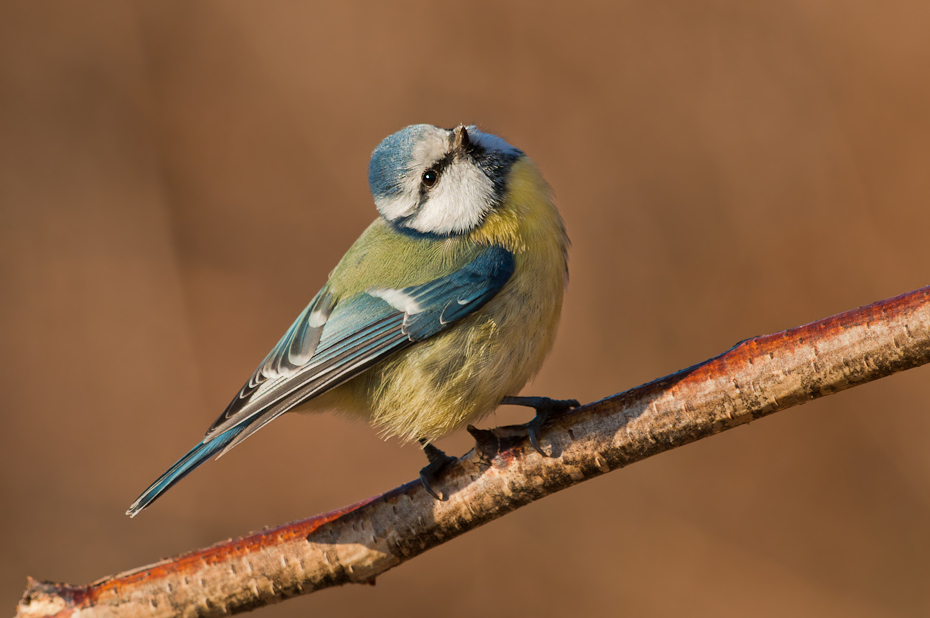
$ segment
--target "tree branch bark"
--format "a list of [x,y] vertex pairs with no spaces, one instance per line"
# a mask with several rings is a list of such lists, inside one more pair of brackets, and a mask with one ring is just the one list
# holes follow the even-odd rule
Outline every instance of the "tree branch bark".
[[530,447],[524,433],[513,427],[474,431],[476,447],[443,473],[437,485],[450,499],[438,503],[415,481],[343,509],[222,543],[81,586],[31,580],[17,610],[17,617],[59,616],[218,615],[246,611],[287,598],[346,583],[373,583],[376,576],[438,545],[545,496],[629,464],[805,402],[930,362],[930,286],[787,331],[745,340],[719,356],[660,379],[549,419],[540,439],[541,445],[552,457],[542,457]]

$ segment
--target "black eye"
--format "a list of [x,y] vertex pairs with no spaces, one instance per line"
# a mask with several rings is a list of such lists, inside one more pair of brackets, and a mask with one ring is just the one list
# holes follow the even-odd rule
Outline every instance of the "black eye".
[[423,185],[429,188],[436,184],[438,177],[438,173],[434,170],[430,169],[423,173],[422,180]]

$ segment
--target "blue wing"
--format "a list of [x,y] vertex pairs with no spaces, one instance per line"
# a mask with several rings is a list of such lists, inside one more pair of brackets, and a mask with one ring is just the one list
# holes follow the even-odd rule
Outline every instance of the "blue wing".
[[401,289],[373,288],[337,303],[327,286],[322,289],[268,355],[224,412],[209,429],[203,441],[180,460],[137,499],[128,512],[132,516],[212,455],[224,453],[269,422],[300,404],[345,382],[389,355],[434,335],[482,307],[502,289],[514,272],[515,260],[511,252],[499,247],[489,247],[464,267],[448,275],[426,283]]

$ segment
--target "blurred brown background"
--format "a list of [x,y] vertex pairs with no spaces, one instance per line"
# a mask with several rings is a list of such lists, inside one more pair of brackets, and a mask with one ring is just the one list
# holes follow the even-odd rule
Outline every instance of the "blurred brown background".
[[[342,506],[412,479],[424,461],[418,449],[380,441],[371,429],[332,417],[285,417],[220,461],[205,465],[134,521],[122,513],[140,491],[199,438],[375,213],[365,182],[369,152],[384,136],[410,123],[477,123],[529,152],[553,186],[573,240],[572,276],[556,348],[529,392],[592,401],[702,360],[747,337],[784,329],[929,284],[927,239],[930,228],[930,4],[924,1],[652,1],[543,3],[81,2],[6,2],[0,5],[0,386],[2,397],[0,611],[11,612],[28,575],[79,584],[232,536]],[[930,615],[930,369],[923,368],[867,385],[670,453],[564,492],[465,536],[379,578],[377,586],[333,589],[262,610],[263,616],[474,615],[907,616]],[[526,420],[528,413],[502,409],[487,425]],[[467,434],[440,443],[458,455],[471,447]]]

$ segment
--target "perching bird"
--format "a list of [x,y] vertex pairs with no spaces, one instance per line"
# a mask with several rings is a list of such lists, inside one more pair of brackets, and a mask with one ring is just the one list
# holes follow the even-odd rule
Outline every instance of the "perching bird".
[[527,427],[533,445],[538,451],[537,432],[549,411],[578,405],[573,401],[513,397],[538,370],[553,343],[567,279],[567,235],[546,183],[526,155],[500,138],[466,125],[449,130],[414,124],[386,138],[372,153],[368,173],[370,189],[380,215],[351,247],[320,290],[198,444],[141,494],[126,513],[132,517],[208,458],[222,454],[285,412],[335,409],[364,416],[383,434],[421,442],[431,463],[420,472],[425,488],[438,499],[430,484],[435,474],[451,459],[429,442],[476,420],[505,403],[536,407],[538,416]]

